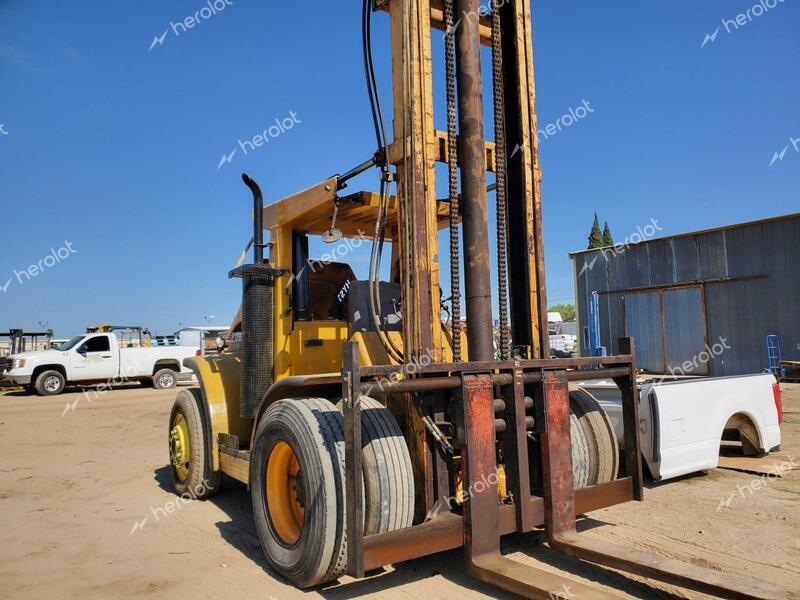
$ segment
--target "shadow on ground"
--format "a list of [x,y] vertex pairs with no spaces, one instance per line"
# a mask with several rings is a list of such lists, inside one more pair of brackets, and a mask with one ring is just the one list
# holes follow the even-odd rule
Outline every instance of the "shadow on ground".
[[[310,590],[330,600],[342,600],[360,596],[370,596],[403,585],[421,581],[431,577],[440,576],[458,586],[489,597],[500,598],[509,596],[501,590],[472,578],[466,572],[463,553],[460,549],[424,557],[367,574],[365,579],[355,581],[347,578],[341,583],[331,584]],[[518,553],[562,571],[566,577],[578,576],[599,584],[623,591],[638,598],[677,600],[681,597],[657,589],[629,578],[622,574],[555,553],[543,544],[543,533],[536,532],[526,535],[512,535],[503,539],[502,552],[506,555]],[[250,496],[245,486],[224,476],[220,493],[208,500],[223,511],[230,519],[216,524],[223,539],[266,572],[269,576],[285,583],[290,583],[269,566],[262,551],[253,520]],[[164,490],[173,493],[171,467],[165,466],[154,471],[154,481]],[[584,516],[578,521],[577,528],[579,533],[614,525]]]

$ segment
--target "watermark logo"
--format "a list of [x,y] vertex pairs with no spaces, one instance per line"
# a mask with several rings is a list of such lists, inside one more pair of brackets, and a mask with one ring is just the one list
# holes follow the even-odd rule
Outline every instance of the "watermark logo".
[[223,165],[231,163],[234,157],[239,150],[245,155],[254,150],[260,148],[289,131],[302,122],[294,111],[290,111],[288,116],[281,118],[276,118],[274,124],[272,124],[262,132],[255,135],[251,138],[243,140],[238,140],[238,147],[235,147],[231,152],[223,154],[218,163],[217,170],[221,169]]
[[598,260],[602,257],[607,263],[612,259],[625,253],[631,247],[656,236],[657,232],[663,231],[663,229],[659,224],[658,220],[651,218],[651,222],[644,227],[638,226],[636,231],[628,237],[622,242],[607,248],[597,249],[599,250],[590,261],[585,262],[579,274],[579,278],[583,276],[594,268]]
[[722,29],[723,29],[729,34],[752,22],[756,18],[762,16],[772,9],[776,8],[780,3],[784,3],[786,0],[758,0],[760,1],[744,12],[737,15],[732,19],[721,18],[721,25],[716,27],[714,31],[706,34],[700,47],[701,50],[708,45],[714,43]]
[[576,596],[571,590],[570,586],[565,583],[562,587],[556,590],[549,592],[548,596],[549,600],[570,600]]
[[462,16],[446,29],[443,35],[446,37],[450,35],[454,35],[461,25],[464,20],[471,24],[477,24],[481,18],[489,17],[493,11],[498,10],[507,4],[510,0],[490,0],[486,3],[480,5],[477,11],[464,11]]
[[496,471],[488,475],[482,474],[479,480],[471,483],[469,487],[455,496],[451,496],[443,499],[434,506],[426,515],[426,521],[435,518],[445,509],[452,511],[455,505],[463,504],[467,502],[476,494],[481,494],[489,490],[495,490],[500,480],[499,476]]
[[[336,262],[340,262],[348,255],[362,246],[365,241],[370,241],[370,239],[363,230],[359,229],[358,235],[352,238],[343,238],[340,242],[335,245],[331,251],[326,253],[318,259],[307,259],[306,265],[301,268],[297,273],[293,273],[285,287],[288,288],[294,281],[298,281],[307,273],[315,273],[329,265]],[[343,300],[343,296],[349,288],[351,282],[347,282],[338,295],[339,300]]]
[[138,531],[142,531],[149,522],[158,522],[170,515],[174,514],[187,504],[191,503],[195,497],[203,496],[208,492],[212,491],[212,485],[205,479],[190,491],[194,492],[194,496],[188,492],[183,493],[177,499],[168,501],[163,507],[150,506],[150,512],[146,514],[143,519],[134,522],[128,535],[132,535]]
[[579,121],[584,119],[590,114],[595,112],[595,109],[591,108],[589,100],[583,99],[581,104],[576,108],[570,107],[566,113],[557,119],[554,123],[550,123],[538,130],[536,134],[537,140],[541,142],[560,133],[564,129],[570,127]]
[[690,375],[699,371],[701,367],[710,363],[712,359],[717,358],[733,347],[728,342],[727,338],[720,336],[717,342],[712,345],[706,344],[703,350],[694,356],[691,360],[687,360],[678,367],[669,367],[669,371],[653,382],[657,384],[666,381],[671,378]]
[[8,135],[8,131],[4,128],[6,127],[5,124],[0,123],[0,135],[4,136]]
[[731,508],[732,503],[737,497],[745,499],[750,497],[760,490],[767,488],[773,480],[780,478],[786,473],[798,467],[792,456],[788,456],[789,460],[781,464],[775,463],[768,473],[754,479],[748,484],[744,486],[737,485],[735,491],[730,494],[727,498],[722,498],[716,511],[718,513],[724,508]]
[[90,403],[112,390],[112,386],[130,382],[133,378],[141,375],[143,369],[138,365],[130,365],[125,368],[123,373],[109,379],[103,384],[89,390],[83,390],[83,393],[71,402],[67,402],[62,412],[61,417],[62,419],[67,413],[75,411],[79,404],[83,401]]
[[166,38],[170,31],[177,37],[178,37],[223,11],[229,6],[233,5],[233,0],[207,0],[206,4],[194,13],[177,22],[170,22],[169,27],[161,34],[154,37],[149,47],[148,52],[152,51],[157,46],[162,46]]
[[4,283],[0,285],[0,289],[2,293],[6,293],[11,284],[15,279],[21,285],[40,275],[45,271],[68,259],[72,255],[77,253],[71,242],[65,240],[64,245],[57,249],[52,247],[50,252],[36,263],[30,265],[26,268],[20,271],[14,270],[13,275]]
[[784,161],[783,160],[791,146],[796,152],[800,153],[800,138],[794,138],[790,137],[789,142],[782,150],[776,151],[773,155],[769,165],[770,169],[776,162]]

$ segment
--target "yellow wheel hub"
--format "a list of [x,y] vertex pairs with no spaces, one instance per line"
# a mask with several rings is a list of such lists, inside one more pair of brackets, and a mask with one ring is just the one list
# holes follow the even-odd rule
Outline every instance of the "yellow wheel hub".
[[288,444],[284,442],[278,442],[272,449],[267,463],[266,484],[267,503],[270,519],[276,532],[284,542],[289,545],[296,543],[300,536],[304,519],[302,483],[299,464],[296,455]]
[[173,422],[173,426],[170,432],[169,441],[171,463],[174,467],[177,473],[178,478],[182,481],[187,480],[189,473],[190,451],[190,441],[188,427],[185,417],[182,413],[178,413]]

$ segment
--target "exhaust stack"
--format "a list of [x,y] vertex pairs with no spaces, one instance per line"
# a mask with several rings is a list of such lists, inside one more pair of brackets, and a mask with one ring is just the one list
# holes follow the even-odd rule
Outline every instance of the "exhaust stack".
[[254,206],[254,233],[253,237],[254,263],[242,265],[229,273],[229,278],[241,278],[243,282],[241,340],[240,417],[253,419],[264,396],[274,381],[273,366],[273,298],[275,277],[283,271],[271,267],[264,260],[263,221],[263,195],[257,182],[245,173],[241,177],[252,192]]

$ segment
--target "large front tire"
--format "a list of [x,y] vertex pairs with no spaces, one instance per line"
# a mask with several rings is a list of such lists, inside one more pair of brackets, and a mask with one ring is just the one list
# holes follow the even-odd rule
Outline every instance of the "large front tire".
[[204,426],[202,407],[203,399],[201,390],[194,388],[179,391],[173,406],[170,417],[169,434],[169,445],[171,468],[175,490],[177,494],[195,499],[201,499],[210,497],[218,492],[221,481],[221,472],[212,470],[210,439]]
[[[267,410],[258,426],[251,461],[251,490],[256,527],[267,559],[273,567],[299,587],[306,588],[333,580],[344,574],[346,563],[345,498],[344,417],[328,400],[305,398],[278,401]],[[414,484],[410,456],[400,428],[391,413],[375,399],[361,397],[363,487],[364,491],[364,534],[369,535],[397,530],[412,525],[414,510]]]
[[337,578],[343,570],[345,552],[344,509],[344,440],[342,415],[328,400],[317,398],[280,400],[270,406],[259,422],[251,456],[251,493],[255,523],[266,559],[279,572],[301,588],[306,588]]

